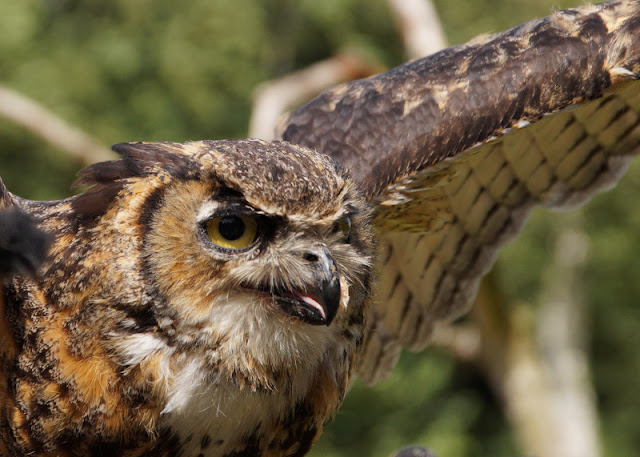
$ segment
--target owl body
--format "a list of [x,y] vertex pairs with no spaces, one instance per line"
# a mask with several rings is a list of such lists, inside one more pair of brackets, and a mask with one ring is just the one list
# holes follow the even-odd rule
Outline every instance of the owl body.
[[[392,369],[402,348],[423,349],[436,323],[452,319],[466,309],[500,248],[520,231],[530,211],[537,205],[559,208],[582,202],[617,179],[640,146],[640,1],[611,2],[565,11],[406,64],[375,77],[339,86],[319,96],[284,120],[280,137],[291,143],[252,140],[122,144],[115,147],[123,159],[89,166],[77,183],[88,188],[81,194],[58,202],[33,202],[11,195],[0,181],[0,211],[13,208],[28,213],[39,229],[54,235],[47,260],[34,272],[39,260],[30,249],[18,249],[1,233],[0,242],[0,456],[146,456],[304,456],[341,401],[355,368],[365,383],[380,380]],[[372,222],[380,239],[375,297],[371,298],[374,247]],[[16,259],[22,261],[28,275],[16,274]],[[330,156],[352,171],[356,184]]]
[[57,202],[32,202],[12,196],[12,204],[31,214],[40,228],[56,235],[38,280],[17,276],[5,292],[5,316],[12,337],[2,339],[2,441],[2,455],[158,455],[163,456],[304,455],[342,400],[362,338],[366,315],[372,248],[368,208],[343,170],[334,161],[308,150],[280,143],[232,141],[179,144],[134,144],[117,147],[124,159],[86,168],[78,183],[90,187],[85,193]]

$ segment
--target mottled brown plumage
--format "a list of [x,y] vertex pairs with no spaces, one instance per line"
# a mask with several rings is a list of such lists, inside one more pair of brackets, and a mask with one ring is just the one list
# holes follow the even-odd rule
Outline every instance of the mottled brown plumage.
[[282,129],[282,139],[324,152],[346,166],[375,205],[375,224],[383,234],[379,241],[383,266],[375,290],[375,313],[357,372],[364,381],[374,383],[385,377],[393,367],[402,347],[418,350],[426,345],[436,322],[450,320],[466,310],[474,298],[480,278],[489,270],[499,249],[518,234],[530,211],[537,205],[559,208],[575,206],[616,183],[640,145],[640,78],[640,1],[617,1],[557,12],[549,17],[526,23],[499,34],[480,37],[470,42],[403,65],[381,75],[339,86],[326,92],[292,114]]
[[[130,456],[304,456],[340,403],[354,372],[371,383],[388,373],[401,347],[423,348],[434,324],[464,311],[500,246],[517,234],[534,205],[569,206],[583,201],[618,178],[640,143],[640,4],[628,0],[570,10],[403,65],[376,77],[339,86],[294,112],[282,128],[284,143],[253,140],[121,144],[114,148],[123,158],[85,168],[77,184],[89,188],[80,195],[56,202],[31,202],[11,195],[0,185],[0,204],[19,208],[55,237],[47,259],[35,277],[13,273],[3,292],[0,350],[0,453],[9,457],[99,455]],[[373,230],[379,234],[380,246],[374,255]]]
[[[42,203],[13,198],[14,204],[33,214],[40,226],[56,236],[38,279],[17,276],[5,291],[5,318],[12,337],[2,340],[2,368],[6,376],[0,420],[6,455],[102,455],[106,449],[117,455],[233,455],[250,448],[251,454],[280,455],[306,452],[345,394],[356,349],[361,344],[372,249],[368,207],[342,169],[327,157],[283,143],[244,140],[215,142],[131,144],[115,146],[123,159],[94,165],[84,170],[77,184],[91,187],[84,193],[60,202]],[[206,223],[217,215],[255,217],[259,226],[256,240],[244,249],[221,248],[208,238]],[[327,323],[305,315],[299,304],[281,303],[275,297],[295,298],[296,290],[315,298],[327,314]],[[336,224],[348,217],[351,223],[347,241]],[[330,300],[336,300],[337,314],[333,320]],[[336,276],[323,284],[325,273]]]

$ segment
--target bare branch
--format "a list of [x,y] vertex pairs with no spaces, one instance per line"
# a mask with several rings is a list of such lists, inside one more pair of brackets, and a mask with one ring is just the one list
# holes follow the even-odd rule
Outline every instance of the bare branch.
[[548,270],[537,325],[537,342],[542,362],[546,370],[550,401],[553,405],[545,436],[546,441],[554,443],[554,455],[565,457],[597,457],[602,454],[598,433],[598,420],[585,345],[586,326],[580,276],[587,255],[588,241],[582,229],[582,220],[579,213],[572,213],[563,217],[567,221],[557,236],[554,262]]
[[44,107],[30,99],[6,87],[0,86],[0,115],[25,128],[37,136],[65,152],[71,156],[87,164],[107,160],[113,159],[114,155],[109,149],[98,142],[82,131],[66,122]]
[[447,351],[453,355],[462,362],[474,364],[479,363],[482,352],[482,344],[480,330],[474,323],[468,324],[444,325],[435,327],[431,340],[431,344]]
[[370,63],[356,53],[346,51],[340,53],[333,57],[312,65],[306,68],[289,74],[279,79],[262,83],[256,88],[249,129],[249,136],[266,140],[273,139],[276,127],[281,116],[294,106],[315,96],[322,91],[339,83],[372,75],[384,70],[382,66]]
[[436,10],[430,0],[389,0],[388,2],[391,10],[398,24],[398,28],[402,35],[407,53],[410,58],[416,58],[432,54],[446,47],[447,41]]
[[[587,246],[579,218],[576,214],[564,216],[564,228],[557,233],[553,261],[549,267],[539,308],[523,304],[519,305],[493,304],[493,309],[488,307],[481,293],[473,309],[473,315],[481,330],[483,346],[483,359],[481,366],[503,402],[503,406],[524,451],[532,455],[564,457],[597,457],[601,455],[597,415],[584,345],[584,311],[580,293],[581,288],[579,277],[586,255]],[[497,309],[508,310],[508,314],[499,319],[507,329],[506,333],[483,324],[487,317],[495,320]]]

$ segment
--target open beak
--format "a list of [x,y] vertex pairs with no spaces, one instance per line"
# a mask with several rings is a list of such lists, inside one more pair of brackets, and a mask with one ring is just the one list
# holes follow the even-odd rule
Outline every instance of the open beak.
[[324,245],[305,253],[303,257],[313,271],[314,281],[306,288],[274,292],[274,298],[282,307],[284,311],[312,325],[330,325],[336,315],[340,305],[341,293],[340,279],[336,265],[329,250]]

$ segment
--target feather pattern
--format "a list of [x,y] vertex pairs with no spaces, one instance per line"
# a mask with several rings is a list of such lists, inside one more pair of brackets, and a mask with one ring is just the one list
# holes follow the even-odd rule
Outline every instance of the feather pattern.
[[281,131],[282,138],[324,152],[347,166],[376,206],[375,219],[384,246],[375,300],[377,319],[373,320],[358,374],[370,384],[383,378],[392,369],[401,347],[417,350],[427,345],[432,327],[439,321],[452,319],[467,309],[475,295],[481,277],[491,268],[499,248],[518,234],[533,206],[572,207],[614,184],[640,146],[640,1],[609,2],[557,13],[397,67],[384,74],[333,88],[291,114]]
[[[114,146],[122,160],[93,165],[81,172],[77,185],[87,187],[84,193],[56,202],[32,202],[10,194],[0,180],[0,223],[20,219],[14,209],[31,215],[31,224],[55,235],[48,256],[34,256],[27,271],[2,270],[2,262],[15,254],[0,253],[0,279],[5,281],[0,299],[0,454],[8,456],[36,455],[193,456],[303,456],[340,404],[355,371],[367,382],[379,381],[389,372],[402,348],[418,350],[427,345],[433,325],[464,312],[500,247],[517,235],[534,206],[573,207],[615,183],[640,145],[640,0],[627,0],[569,10],[402,65],[382,75],[336,87],[293,113],[283,128],[282,141],[239,140],[178,143],[129,143]],[[374,229],[378,229],[377,280],[373,279]],[[219,244],[223,219],[233,227]],[[0,236],[0,248],[14,245]]]

